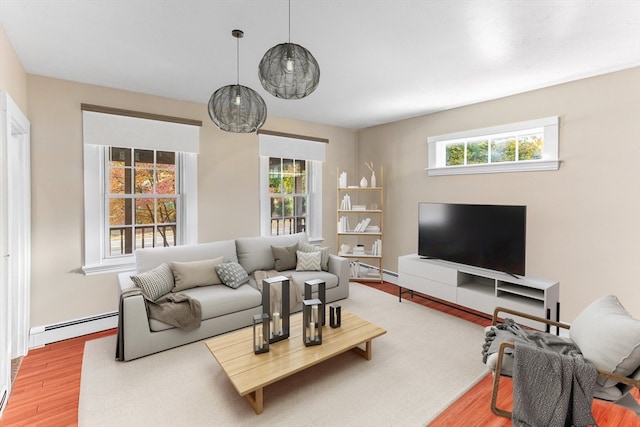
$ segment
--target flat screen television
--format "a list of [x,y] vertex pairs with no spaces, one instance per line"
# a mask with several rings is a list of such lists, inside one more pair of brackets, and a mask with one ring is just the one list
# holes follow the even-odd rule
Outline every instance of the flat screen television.
[[425,258],[438,259],[499,271],[515,275],[525,275],[526,218],[526,206],[459,204],[450,204],[421,202],[419,206],[419,234],[418,255]]

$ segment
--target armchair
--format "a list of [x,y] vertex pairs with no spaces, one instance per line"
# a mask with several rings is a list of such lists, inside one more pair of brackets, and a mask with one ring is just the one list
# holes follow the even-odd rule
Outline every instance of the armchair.
[[[535,316],[498,306],[494,311],[492,325],[486,329],[495,328],[500,319],[511,316],[529,319],[560,329],[569,330],[569,337],[563,337],[568,343],[576,345],[584,358],[595,366],[598,374],[593,393],[594,398],[610,401],[634,411],[640,418],[640,403],[629,393],[634,387],[640,390],[640,321],[631,317],[615,296],[609,295],[593,302],[578,315],[572,325]],[[506,340],[500,343],[498,351],[488,356],[486,362],[487,366],[494,371],[494,378],[491,399],[491,409],[494,414],[512,419],[512,412],[497,407],[498,389],[501,375],[511,376],[513,371],[513,355],[515,344]]]

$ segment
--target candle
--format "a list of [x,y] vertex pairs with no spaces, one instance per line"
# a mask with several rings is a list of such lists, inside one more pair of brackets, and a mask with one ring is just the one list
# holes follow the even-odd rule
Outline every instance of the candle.
[[310,308],[312,308],[312,322],[317,323],[318,323],[318,305],[314,305]]
[[280,335],[281,333],[281,322],[280,313],[278,312],[274,312],[273,315],[273,323],[274,335]]
[[262,330],[260,330],[258,338],[258,349],[262,349],[264,344],[263,334]]
[[314,322],[310,322],[309,325],[309,333],[310,341],[315,341],[316,334],[315,329],[315,324]]

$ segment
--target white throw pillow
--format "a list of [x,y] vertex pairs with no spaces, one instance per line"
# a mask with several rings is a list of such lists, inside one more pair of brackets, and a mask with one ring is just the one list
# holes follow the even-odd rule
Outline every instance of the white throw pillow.
[[[576,318],[572,324],[569,333],[571,338],[580,349],[584,357],[600,369],[613,372],[626,377],[633,373],[640,365],[640,320],[634,319],[626,310],[615,296],[609,295],[596,300],[584,309]],[[606,387],[614,386],[616,381],[599,377],[597,381],[599,385]]]
[[321,271],[321,251],[307,252],[297,251],[297,260],[296,271]]

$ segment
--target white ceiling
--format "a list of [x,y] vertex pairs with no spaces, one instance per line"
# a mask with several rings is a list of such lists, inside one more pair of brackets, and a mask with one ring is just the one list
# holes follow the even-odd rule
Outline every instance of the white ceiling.
[[291,5],[291,41],[309,49],[320,63],[321,76],[319,88],[304,100],[278,100],[263,90],[257,76],[257,65],[268,48],[288,40],[288,0],[0,0],[0,21],[28,73],[122,89],[206,104],[215,89],[236,82],[236,40],[230,34],[235,27],[246,33],[240,44],[240,83],[253,88],[264,97],[270,114],[357,129],[412,117],[640,65],[640,0],[292,0]]

